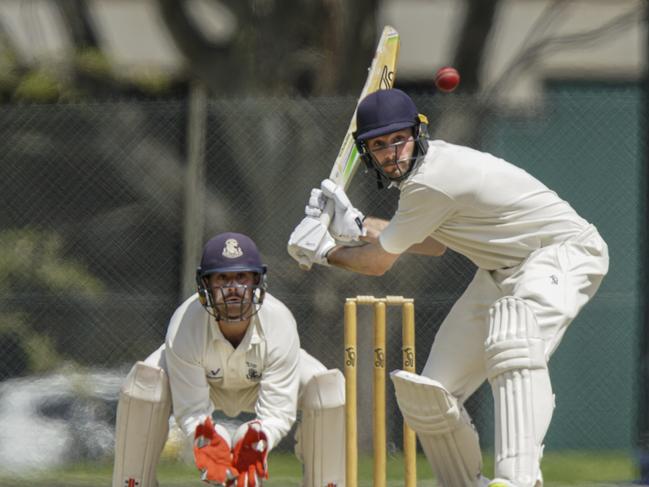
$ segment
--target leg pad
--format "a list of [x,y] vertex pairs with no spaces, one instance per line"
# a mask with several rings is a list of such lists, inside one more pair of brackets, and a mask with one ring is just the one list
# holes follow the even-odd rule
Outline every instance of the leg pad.
[[437,381],[405,371],[394,371],[390,375],[395,387],[397,401],[406,422],[416,433],[428,460],[438,477],[440,484],[446,487],[463,486],[478,486],[482,480],[481,474],[482,464],[478,435],[466,411],[448,391]]
[[112,487],[123,487],[133,485],[140,487],[157,487],[156,468],[167,437],[171,410],[171,398],[167,376],[162,368],[141,362],[137,362],[130,371],[121,387],[117,411],[116,430],[115,457]]
[[304,464],[303,486],[308,487],[319,487],[330,485],[345,486],[345,450],[343,446],[345,444],[344,425],[345,384],[343,374],[338,370],[328,370],[313,377],[306,385],[300,400],[301,420],[296,432],[296,455]]

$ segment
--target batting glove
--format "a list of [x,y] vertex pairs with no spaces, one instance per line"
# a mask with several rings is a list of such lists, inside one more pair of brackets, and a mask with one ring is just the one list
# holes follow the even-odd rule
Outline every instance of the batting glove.
[[267,466],[268,446],[267,436],[263,429],[261,421],[257,420],[253,420],[241,425],[235,433],[234,438],[235,445],[233,449],[233,463],[239,474],[236,485],[238,487],[254,487],[261,484],[260,479],[268,479],[269,475]]
[[[331,199],[334,204],[334,210],[333,219],[330,225],[330,231],[332,235],[337,241],[344,242],[357,242],[362,237],[366,235],[366,230],[363,225],[364,216],[362,212],[353,206],[350,201],[343,188],[329,179],[324,179],[321,184],[321,191],[322,197],[317,194],[317,200],[324,199]],[[313,199],[313,191],[309,203]]]
[[288,252],[303,268],[310,269],[312,264],[329,265],[327,259],[327,255],[331,249],[335,247],[336,242],[325,227],[318,218],[310,217],[305,217],[295,229],[290,236],[287,248]]
[[201,480],[209,484],[224,487],[238,477],[239,473],[232,465],[231,443],[230,436],[227,431],[223,426],[219,425],[214,426],[210,417],[207,417],[204,422],[198,424],[195,431],[193,448],[195,464],[200,472],[200,476]]
[[319,218],[323,211],[325,211],[325,207],[327,202],[327,199],[320,188],[312,188],[309,199],[306,207],[305,208],[305,215],[317,218]]

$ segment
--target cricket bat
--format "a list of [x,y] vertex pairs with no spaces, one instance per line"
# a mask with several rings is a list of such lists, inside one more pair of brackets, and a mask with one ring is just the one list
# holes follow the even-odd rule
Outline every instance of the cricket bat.
[[[380,37],[374,56],[368,71],[368,75],[358,100],[357,105],[369,94],[378,90],[392,88],[394,84],[399,51],[399,34],[392,26],[385,26]],[[346,191],[360,164],[360,157],[352,135],[356,128],[356,109],[355,109],[338,154],[334,162],[329,178]],[[325,227],[329,226],[334,210],[332,201],[329,201],[320,218]]]
[[[374,56],[368,71],[368,75],[356,105],[369,94],[380,89],[386,89],[393,88],[399,51],[399,34],[392,26],[385,26],[380,37]],[[338,154],[334,162],[329,178],[342,187],[347,189],[358,168],[361,161],[352,135],[356,128],[356,109],[355,109]],[[334,202],[329,200],[319,219],[325,228],[328,228],[334,212]],[[304,270],[309,270],[311,265],[299,265]],[[316,237],[313,242],[320,241]]]

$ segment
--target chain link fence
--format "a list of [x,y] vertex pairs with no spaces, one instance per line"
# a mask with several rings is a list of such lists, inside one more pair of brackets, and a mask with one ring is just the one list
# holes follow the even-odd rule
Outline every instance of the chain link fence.
[[[38,106],[7,106],[0,108],[0,136],[5,145],[0,158],[0,387],[13,390],[39,381],[22,412],[69,422],[71,417],[104,425],[106,450],[76,447],[76,460],[109,453],[118,381],[134,361],[144,358],[163,342],[169,317],[186,295],[183,273],[187,234],[201,243],[220,231],[239,231],[255,239],[269,268],[269,292],[285,302],[297,319],[303,347],[330,368],[343,368],[342,314],[345,297],[360,295],[400,295],[415,298],[417,371],[422,368],[437,328],[472,276],[473,264],[451,251],[437,259],[407,255],[384,277],[365,277],[330,268],[302,272],[285,251],[288,236],[301,217],[309,191],[328,174],[357,100],[347,97],[308,99],[216,99],[207,101],[202,187],[189,189],[202,197],[199,225],[187,226],[197,215],[186,214],[189,105],[187,101],[133,102],[129,101]],[[645,221],[640,178],[646,134],[639,131],[642,110],[639,88],[555,86],[542,98],[514,111],[496,107],[490,100],[452,96],[416,96],[421,111],[430,115],[432,136],[469,144],[511,160],[545,182],[599,228],[611,250],[611,271],[595,299],[574,322],[550,364],[558,404],[547,440],[547,449],[630,449],[634,444],[641,303],[638,286],[642,264],[639,235]],[[374,175],[358,173],[350,188],[350,199],[364,212],[389,219],[399,195],[393,190],[377,191]],[[360,315],[360,408],[370,407],[370,312]],[[484,386],[467,402],[487,449],[493,445],[491,396]],[[387,370],[400,367],[400,317],[391,310]],[[390,448],[400,449],[401,418],[388,387]],[[79,385],[84,370],[96,385],[103,373],[108,385],[98,392]],[[65,389],[57,379],[66,374],[73,377],[68,400],[54,393]],[[371,418],[361,415],[360,431],[371,430]],[[371,447],[366,434],[361,447]],[[290,437],[281,446],[288,449],[292,444]],[[18,421],[1,418],[0,425]]]

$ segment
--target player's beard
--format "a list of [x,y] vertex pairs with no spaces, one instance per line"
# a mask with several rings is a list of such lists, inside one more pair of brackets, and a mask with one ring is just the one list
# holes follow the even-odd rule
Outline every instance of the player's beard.
[[[403,157],[399,159],[395,159],[380,166],[383,173],[388,179],[393,180],[400,180],[403,176],[407,174],[410,168],[414,161],[415,157]],[[392,169],[390,172],[386,171],[386,167]]]
[[254,304],[252,299],[253,289],[246,286],[242,293],[238,290],[223,292],[222,288],[219,292],[222,294],[215,299],[215,309],[218,320],[224,322],[237,323],[250,318],[254,313]]
[[413,158],[409,157],[405,157],[397,160],[395,164],[397,167],[394,173],[393,178],[400,178],[404,176],[408,172],[413,161]]
[[[380,163],[374,154],[371,154],[375,168],[382,174],[382,176],[393,182],[401,182],[409,172],[417,157],[415,156],[414,141],[408,141],[407,144],[413,144],[413,147],[403,150],[403,146],[393,146],[394,151],[390,159]],[[389,173],[386,169],[390,169]]]

